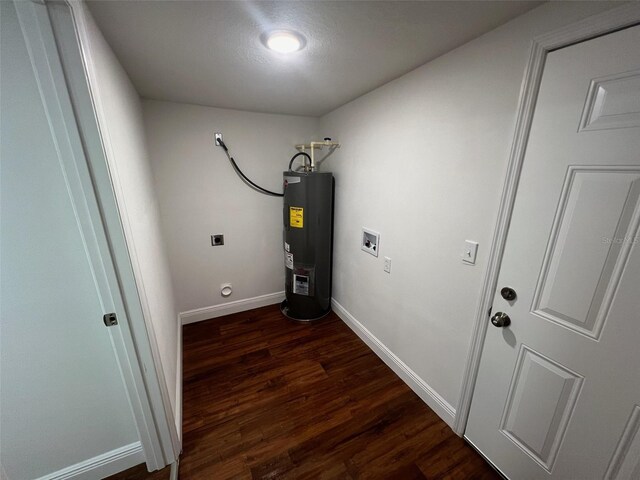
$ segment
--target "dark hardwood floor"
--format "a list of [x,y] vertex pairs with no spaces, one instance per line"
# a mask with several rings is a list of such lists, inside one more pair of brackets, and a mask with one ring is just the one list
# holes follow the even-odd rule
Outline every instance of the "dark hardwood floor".
[[[500,478],[482,458],[460,438],[432,411],[334,314],[310,326],[285,320],[276,305],[184,326],[184,396],[183,451],[180,464],[180,479],[496,479]],[[144,479],[163,480],[168,477],[153,477],[141,470],[132,469],[112,478],[133,480]]]

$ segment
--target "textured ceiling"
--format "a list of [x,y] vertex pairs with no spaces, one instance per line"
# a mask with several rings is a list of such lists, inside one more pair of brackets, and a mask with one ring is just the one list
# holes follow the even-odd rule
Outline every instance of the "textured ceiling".
[[[542,2],[512,1],[372,1],[110,1],[95,0],[88,3],[97,23],[142,97],[252,111],[319,116],[377,87],[535,7]],[[271,29],[295,29],[307,38],[306,49],[289,56],[274,53],[264,48],[260,41],[260,34]]]

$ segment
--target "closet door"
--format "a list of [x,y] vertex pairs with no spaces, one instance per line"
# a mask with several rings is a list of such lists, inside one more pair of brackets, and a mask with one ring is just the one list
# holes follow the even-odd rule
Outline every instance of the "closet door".
[[640,25],[548,53],[498,282],[500,289],[494,297],[492,324],[486,334],[479,373],[465,436],[510,479],[640,479],[640,254]]
[[119,292],[110,287],[107,272],[113,269],[83,149],[69,111],[70,104],[56,71],[56,59],[47,48],[55,49],[48,23],[37,22],[37,11],[46,16],[46,7],[38,3],[1,1],[1,43],[0,242],[1,267],[0,338],[0,417],[1,463],[9,479],[63,478],[98,478],[145,461],[124,378],[115,349],[120,339],[117,325],[106,327],[103,315],[113,312]]

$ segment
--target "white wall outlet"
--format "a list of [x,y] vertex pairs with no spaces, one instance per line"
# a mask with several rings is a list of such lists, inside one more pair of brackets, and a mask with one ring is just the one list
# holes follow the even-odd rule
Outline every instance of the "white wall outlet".
[[391,258],[389,257],[384,257],[384,271],[388,273],[392,272],[391,271]]
[[379,244],[379,240],[380,234],[377,232],[363,227],[362,234],[361,249],[366,252],[376,257],[378,256]]
[[465,240],[462,256],[462,262],[466,264],[474,265],[476,261],[477,252],[478,246],[478,242],[473,241],[469,240]]

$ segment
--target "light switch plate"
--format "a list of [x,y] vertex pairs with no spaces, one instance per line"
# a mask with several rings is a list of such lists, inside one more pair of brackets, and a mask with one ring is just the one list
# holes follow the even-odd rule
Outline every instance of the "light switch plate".
[[477,252],[478,246],[478,242],[473,241],[469,240],[465,240],[462,256],[462,261],[467,264],[474,265],[476,261]]

